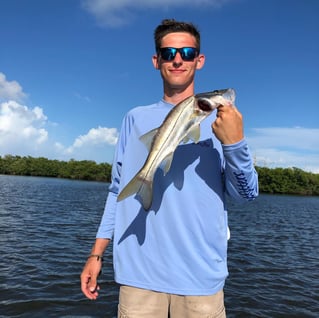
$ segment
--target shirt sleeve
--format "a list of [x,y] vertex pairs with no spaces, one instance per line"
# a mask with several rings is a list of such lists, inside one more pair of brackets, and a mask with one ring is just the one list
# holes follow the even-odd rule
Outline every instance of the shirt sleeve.
[[129,120],[127,115],[125,117],[122,124],[121,130],[115,151],[112,167],[111,183],[108,189],[108,194],[104,210],[103,216],[98,229],[96,236],[96,238],[105,238],[112,239],[113,237],[115,222],[115,216],[117,204],[117,198],[119,191],[122,164],[124,151],[125,151],[126,138],[129,125],[128,124]]
[[[112,182],[109,187],[109,190],[102,219],[99,226],[98,231],[96,235],[96,238],[106,238],[111,239],[113,238],[115,219],[115,214],[117,202],[118,186],[119,185],[117,180],[120,180],[117,178],[113,178],[112,176]],[[116,167],[113,163],[112,170],[120,170],[119,167],[115,168]],[[111,175],[115,174],[113,171]]]
[[225,162],[225,181],[226,193],[230,195],[230,197],[238,201],[250,201],[254,199],[258,196],[259,189],[258,188],[258,176],[256,171],[253,165],[253,161],[249,151],[247,143],[245,139],[244,139],[239,142],[235,144],[229,145],[222,145],[224,154]]

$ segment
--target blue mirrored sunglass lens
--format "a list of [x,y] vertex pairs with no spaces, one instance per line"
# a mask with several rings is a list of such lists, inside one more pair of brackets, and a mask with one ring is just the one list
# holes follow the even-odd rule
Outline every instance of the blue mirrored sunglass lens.
[[161,57],[165,60],[171,61],[172,60],[175,58],[177,51],[176,49],[172,48],[163,48],[165,49],[161,49]]
[[182,59],[186,61],[190,61],[194,59],[197,55],[198,52],[196,48],[189,47],[186,47],[182,48],[161,48],[160,50],[160,54],[163,60],[170,61],[174,60],[175,56],[178,51],[181,55]]
[[182,52],[181,54],[183,59],[188,60],[192,60],[196,57],[196,53],[197,53],[196,49],[192,48],[182,48]]

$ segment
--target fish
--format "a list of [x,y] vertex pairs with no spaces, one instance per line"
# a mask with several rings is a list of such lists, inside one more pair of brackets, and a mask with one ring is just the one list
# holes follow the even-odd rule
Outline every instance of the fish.
[[234,104],[235,98],[235,91],[231,88],[226,89],[216,90],[210,92],[200,93],[188,97],[173,107],[159,127],[148,132],[140,137],[141,142],[145,144],[149,152],[143,166],[121,191],[116,200],[120,201],[134,194],[137,194],[145,211],[149,210],[152,204],[153,196],[153,181],[155,173],[158,168],[162,168],[165,176],[170,169],[173,158],[174,152],[179,144],[186,143],[191,139],[194,143],[198,143],[200,136],[200,123],[217,108],[222,105],[227,105]]

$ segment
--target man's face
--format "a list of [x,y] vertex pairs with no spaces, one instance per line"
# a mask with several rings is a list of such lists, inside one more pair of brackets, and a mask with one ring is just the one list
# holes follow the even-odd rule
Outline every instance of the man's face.
[[[160,70],[164,83],[165,88],[171,90],[184,90],[191,86],[193,87],[194,78],[196,69],[200,69],[204,63],[204,57],[201,53],[191,61],[184,61],[181,56],[179,52],[177,52],[175,58],[171,61],[167,61],[161,58],[161,56],[153,56],[153,61],[154,67]],[[190,47],[196,47],[196,41],[195,37],[188,33],[180,32],[167,34],[162,40],[161,43],[161,47],[171,47],[175,48]]]

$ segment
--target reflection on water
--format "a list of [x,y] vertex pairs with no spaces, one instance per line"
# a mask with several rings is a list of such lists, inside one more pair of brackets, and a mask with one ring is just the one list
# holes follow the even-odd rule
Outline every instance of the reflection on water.
[[[96,231],[103,212],[108,184],[102,183],[43,178],[4,176],[0,177],[0,317],[116,317],[118,288],[113,279],[111,248],[107,252],[104,259],[100,298],[94,302],[85,299],[80,290],[79,275],[93,243]],[[225,296],[228,318],[255,317],[319,317],[319,252],[318,217],[319,197],[274,196],[262,195],[254,202],[240,206],[232,205],[229,209],[229,220],[231,231],[231,239],[229,243],[229,267],[230,275],[225,288]]]

